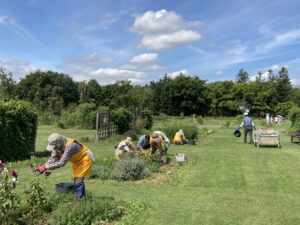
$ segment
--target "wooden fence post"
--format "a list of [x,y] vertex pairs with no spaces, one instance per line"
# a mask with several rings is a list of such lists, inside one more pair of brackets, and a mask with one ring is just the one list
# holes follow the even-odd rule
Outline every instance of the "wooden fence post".
[[99,133],[98,135],[99,127],[99,113],[97,113],[96,118],[96,130],[95,141],[98,142],[99,140]]

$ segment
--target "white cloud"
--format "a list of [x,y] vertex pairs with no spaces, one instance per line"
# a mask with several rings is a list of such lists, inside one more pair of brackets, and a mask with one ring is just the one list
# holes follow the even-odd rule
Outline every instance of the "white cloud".
[[112,58],[105,58],[101,57],[96,53],[92,53],[78,57],[71,57],[68,59],[62,64],[57,66],[60,69],[64,70],[65,73],[77,75],[82,74],[86,74],[98,68],[104,64],[107,63],[112,62]]
[[39,67],[39,68],[32,65],[27,61],[25,60],[12,60],[14,61],[1,62],[2,66],[5,68],[6,72],[9,72],[13,74],[13,78],[16,82],[17,81],[21,78],[23,78],[27,75],[35,72],[38,70],[44,72],[49,71],[49,69],[45,67]]
[[300,79],[291,79],[291,84],[295,87],[296,86],[300,86]]
[[194,42],[199,40],[203,37],[198,32],[187,30],[182,30],[177,32],[173,33],[158,35],[154,35],[144,36],[141,43],[137,46],[138,48],[150,50],[165,50],[171,48],[191,42]]
[[145,53],[147,54],[143,54],[136,56],[135,56],[130,60],[129,61],[129,62],[134,63],[144,64],[148,63],[152,63],[156,61],[157,61],[157,59],[158,55],[155,53]]
[[19,24],[15,19],[10,16],[1,16],[0,19],[0,25],[2,25],[19,36],[19,37],[30,40],[38,44],[40,44],[40,41],[33,36],[30,32]]
[[102,84],[106,84],[115,82],[117,80],[130,80],[134,83],[141,83],[147,78],[147,74],[143,72],[129,70],[113,68],[100,68],[98,69],[90,72],[91,79],[92,78],[96,79]]
[[174,78],[180,75],[181,74],[188,75],[188,71],[185,69],[182,70],[173,72],[168,74],[167,76],[171,77],[169,78]]
[[185,44],[191,42],[198,41],[202,38],[201,34],[196,31],[190,30],[188,29],[193,28],[197,28],[201,27],[203,23],[200,21],[186,21],[179,15],[174,12],[169,12],[163,9],[155,12],[151,11],[148,11],[142,15],[136,16],[134,24],[129,30],[142,36],[142,41],[136,47],[151,50],[164,50],[175,47],[179,45]]
[[220,70],[219,70],[218,71],[217,70],[215,74],[216,76],[220,76],[224,73]]
[[278,34],[269,42],[263,45],[264,46],[259,46],[260,51],[270,50],[276,48],[283,46],[294,44],[299,42],[300,40],[300,29],[295,29],[297,30],[291,30],[284,33]]

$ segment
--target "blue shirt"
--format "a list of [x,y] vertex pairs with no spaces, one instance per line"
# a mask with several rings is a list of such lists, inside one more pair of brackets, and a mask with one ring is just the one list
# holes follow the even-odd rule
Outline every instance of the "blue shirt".
[[250,125],[255,126],[253,121],[250,117],[246,116],[243,120],[240,126],[241,128],[243,125],[248,126],[252,126]]

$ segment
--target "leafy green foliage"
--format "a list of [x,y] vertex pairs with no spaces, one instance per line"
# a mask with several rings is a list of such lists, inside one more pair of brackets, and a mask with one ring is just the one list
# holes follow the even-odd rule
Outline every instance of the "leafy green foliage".
[[149,109],[145,109],[143,110],[141,116],[143,120],[144,118],[145,123],[145,127],[143,128],[147,129],[151,129],[153,124],[153,119],[151,111]]
[[123,133],[129,130],[130,128],[130,124],[132,121],[133,117],[132,113],[128,110],[124,108],[120,107],[112,112],[112,120],[118,127],[120,133]]
[[6,102],[0,100],[0,140],[1,144],[0,149],[0,153],[2,160],[7,161],[21,160],[25,159],[30,158],[30,154],[35,151],[35,141],[37,129],[37,115],[32,108],[31,104],[27,102],[11,100]]
[[103,224],[103,221],[110,222],[117,218],[122,216],[123,212],[122,208],[118,207],[118,203],[112,198],[99,197],[93,196],[89,197],[88,195],[87,200],[71,201],[61,204],[57,207],[55,211],[52,212],[51,224],[64,225],[82,225],[99,224]]
[[197,116],[197,118],[196,119],[199,124],[203,124],[204,122],[204,118],[201,116]]
[[291,125],[293,128],[300,129],[300,107],[295,107],[291,109],[289,116],[292,123],[292,125]]
[[181,129],[182,129],[186,138],[190,140],[195,139],[196,139],[198,134],[198,130],[196,125],[192,123],[186,123],[180,122],[182,123],[174,122],[165,122],[167,123],[163,123],[161,127],[157,130],[160,130],[164,132],[170,140],[174,140],[173,139],[176,133],[177,132]]
[[60,122],[65,126],[72,126],[80,128],[93,129],[95,128],[96,113],[95,108],[96,110],[96,105],[93,103],[83,103],[78,106],[73,113],[63,112],[61,117],[61,121]]
[[144,160],[140,158],[136,157],[132,158],[124,158],[121,160],[116,162],[112,172],[114,178],[118,180],[138,180],[142,179],[147,176],[149,176],[149,173],[146,167],[146,164]]

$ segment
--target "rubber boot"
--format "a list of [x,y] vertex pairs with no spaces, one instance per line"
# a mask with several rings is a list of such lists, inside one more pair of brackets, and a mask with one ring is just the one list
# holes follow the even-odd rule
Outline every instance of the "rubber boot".
[[161,158],[163,162],[163,164],[167,164],[167,160],[166,155],[162,156]]
[[75,199],[79,199],[80,198],[85,197],[85,186],[84,182],[79,182],[81,183],[74,184],[74,195]]

